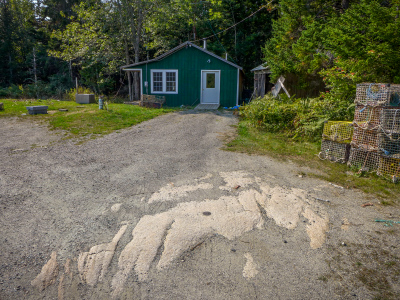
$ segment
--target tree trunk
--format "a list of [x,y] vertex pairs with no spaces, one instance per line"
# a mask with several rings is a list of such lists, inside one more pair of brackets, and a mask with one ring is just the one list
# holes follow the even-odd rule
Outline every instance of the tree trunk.
[[12,58],[10,52],[9,54],[9,63],[10,75],[9,84],[12,85],[13,81],[13,77],[12,62]]
[[[129,97],[129,101],[133,101],[132,90],[132,81],[131,72],[128,71],[127,73],[128,79],[128,85]],[[124,42],[125,46],[126,64],[128,65],[130,64],[130,60],[128,44],[127,40],[125,38]]]
[[33,51],[33,65],[34,81],[36,93],[36,98],[38,98],[39,97],[37,89],[37,73],[36,56],[36,50],[34,46]]
[[128,86],[129,92],[129,101],[133,101],[134,97],[133,98],[132,87],[132,78],[131,73],[130,71],[126,72],[128,73],[128,82],[129,88]]
[[[142,0],[137,0],[138,15],[137,16],[137,25],[136,29],[137,31],[135,37],[134,45],[135,55],[135,63],[138,63],[140,58],[140,40],[142,27],[143,19],[143,13]],[[140,83],[139,72],[134,72],[133,80],[134,84],[134,92],[135,100],[140,100]]]

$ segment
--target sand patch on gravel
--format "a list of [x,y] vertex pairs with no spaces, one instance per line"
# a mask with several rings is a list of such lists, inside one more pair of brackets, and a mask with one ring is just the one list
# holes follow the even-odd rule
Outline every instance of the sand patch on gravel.
[[59,269],[59,267],[57,261],[57,256],[56,251],[52,252],[50,260],[43,266],[41,272],[37,276],[31,283],[31,285],[36,287],[40,290],[42,291],[43,290],[55,282],[58,275]]
[[79,255],[78,260],[78,269],[81,279],[89,285],[94,286],[97,282],[102,280],[107,271],[108,267],[111,262],[113,256],[117,245],[120,239],[126,230],[128,225],[123,225],[119,231],[113,239],[112,242],[98,245],[92,247],[89,252],[84,252]]
[[242,171],[235,171],[233,172],[220,172],[220,175],[224,180],[226,184],[227,185],[223,186],[218,187],[222,190],[225,190],[230,191],[236,187],[239,186],[243,188],[248,186],[249,185],[254,183],[255,181],[251,176],[249,173]]
[[[262,183],[259,187],[261,192],[254,189],[244,190],[233,196],[223,196],[216,200],[207,200],[200,202],[190,202],[180,203],[174,208],[162,213],[151,216],[144,216],[139,222],[132,232],[133,238],[120,255],[118,264],[119,270],[112,280],[113,296],[117,296],[121,292],[130,273],[133,269],[139,281],[147,280],[150,267],[156,258],[157,252],[160,247],[164,247],[156,267],[159,270],[165,269],[185,252],[195,247],[214,235],[220,235],[230,240],[234,239],[255,228],[262,229],[264,222],[264,213],[268,217],[273,219],[277,225],[289,229],[295,229],[298,225],[302,215],[310,221],[306,231],[310,239],[310,247],[314,249],[322,246],[326,238],[329,220],[318,215],[312,210],[306,199],[306,191],[298,189],[286,189],[279,187],[271,187]],[[242,172],[233,172],[231,173],[220,173],[229,187],[235,184],[246,186],[256,183],[261,183],[260,178],[251,178],[249,174]],[[248,264],[244,271],[243,276],[250,279],[256,275],[254,262],[248,254]]]
[[324,243],[326,239],[326,232],[329,228],[329,217],[322,217],[316,214],[310,207],[306,199],[307,198],[306,191],[294,188],[288,191],[280,187],[270,188],[264,185],[265,186],[261,186],[261,190],[269,196],[263,205],[266,211],[268,217],[274,219],[277,225],[289,229],[293,229],[297,227],[301,216],[303,216],[309,220],[309,224],[307,226],[306,231],[310,239],[310,247],[313,249],[320,248]]
[[192,192],[203,189],[203,190],[208,189],[212,189],[213,185],[209,183],[200,183],[196,185],[187,185],[176,187],[174,185],[170,184],[165,187],[161,188],[158,192],[154,193],[150,198],[148,202],[151,203],[155,202],[174,201],[179,200],[179,199],[187,196],[189,192]]
[[323,218],[319,216],[313,211],[308,207],[303,211],[303,216],[309,220],[309,224],[307,226],[306,231],[311,240],[310,245],[312,249],[320,248],[324,243],[326,239],[326,233],[329,228],[329,220],[327,217]]
[[274,219],[277,225],[288,229],[292,229],[296,228],[300,220],[300,215],[306,203],[303,199],[305,199],[306,192],[298,189],[293,189],[289,191],[285,190],[284,188],[278,187],[271,188],[265,185],[260,187],[265,194],[269,196],[263,206],[265,209],[268,217]]
[[64,274],[61,275],[59,280],[58,291],[58,300],[64,300],[65,288],[65,279],[68,274],[70,280],[72,280],[73,274],[71,268],[71,264],[72,260],[69,258],[68,258],[65,263],[64,266]]
[[65,276],[66,275],[62,274],[59,281],[58,290],[58,300],[64,300],[65,289],[64,280]]
[[111,211],[114,212],[118,212],[120,209],[122,204],[120,203],[118,203],[111,206]]
[[343,218],[342,221],[341,229],[344,230],[348,230],[350,225],[350,224],[347,218]]
[[171,210],[152,216],[146,216],[142,218],[132,232],[133,239],[121,253],[118,264],[119,270],[112,280],[113,296],[117,296],[122,290],[128,276],[133,268],[140,282],[147,279],[150,266],[156,255],[159,248],[164,244],[164,248],[157,266],[159,270],[165,268],[186,251],[202,242],[207,238],[217,234],[221,235],[231,240],[255,228],[261,228],[264,222],[257,205],[257,199],[264,197],[255,190],[241,192],[239,197],[222,197],[217,200],[208,200],[201,202],[195,202],[181,203]]
[[[297,227],[302,217],[309,220],[306,231],[310,239],[310,248],[315,249],[320,247],[324,244],[326,237],[326,232],[329,228],[329,219],[323,212],[318,214],[312,209],[312,205],[307,199],[306,191],[294,188],[288,189],[281,187],[270,187],[259,178],[238,170],[237,172],[221,172],[220,174],[226,183],[222,188],[231,188],[235,185],[240,185],[241,189],[233,195],[221,197],[215,200],[206,199],[200,202],[195,201],[180,203],[170,210],[154,215],[145,215],[139,221],[132,232],[132,239],[123,249],[118,260],[118,272],[113,276],[111,284],[113,297],[117,297],[123,290],[125,283],[133,270],[139,282],[147,281],[152,264],[156,264],[156,270],[162,270],[167,268],[187,251],[196,247],[212,236],[217,235],[233,240],[250,231],[263,228],[265,218],[272,218],[278,226],[292,230]],[[78,270],[81,280],[89,285],[94,286],[103,279],[113,258],[118,243],[128,226],[125,222],[111,242],[94,246],[87,252],[81,253],[78,258]],[[212,184],[195,180],[199,184],[175,187],[171,183],[151,196],[149,202],[158,201],[172,201],[198,189],[209,189],[213,188]],[[40,278],[33,281],[39,286],[48,286],[57,275],[54,275],[55,252],[53,258],[45,265]],[[249,280],[258,274],[257,266],[250,253],[246,253],[245,257],[247,261],[243,271],[243,276]],[[65,271],[60,282],[60,295],[63,295],[63,284],[65,277],[69,272],[69,263],[65,263]],[[121,204],[114,204],[110,210],[118,211]],[[208,175],[201,180],[212,178]],[[258,186],[259,191],[252,187]],[[162,248],[161,255],[157,255]]]
[[253,257],[252,257],[251,253],[245,253],[244,256],[246,259],[247,260],[243,270],[243,276],[248,279],[254,278],[258,273],[259,272],[257,269],[257,265],[254,261]]
[[203,181],[209,179],[210,179],[214,176],[210,173],[208,173],[208,174],[200,178],[199,181]]
[[[183,203],[171,212],[175,217],[166,237],[164,244],[164,249],[157,267],[159,269],[165,268],[186,251],[200,243],[210,236],[217,234],[221,235],[231,240],[255,228],[260,228],[264,223],[261,215],[256,203],[256,199],[263,196],[254,190],[250,190],[240,194],[238,198],[234,197],[221,197],[219,200],[211,201]],[[204,215],[203,212],[208,212],[212,214]]]

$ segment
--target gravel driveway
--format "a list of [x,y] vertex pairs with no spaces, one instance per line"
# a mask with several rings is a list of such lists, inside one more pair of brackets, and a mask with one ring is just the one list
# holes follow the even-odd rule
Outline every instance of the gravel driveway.
[[[49,131],[46,126],[10,118],[0,118],[0,299],[253,299],[373,299],[378,296],[395,299],[400,297],[399,225],[389,226],[374,222],[375,218],[396,220],[400,218],[398,207],[380,205],[378,200],[359,191],[344,189],[314,178],[300,175],[311,171],[307,168],[274,160],[268,157],[227,152],[220,149],[226,139],[234,135],[237,118],[228,112],[204,112],[187,111],[168,114],[127,129],[78,145],[72,140],[62,140],[62,133]],[[369,201],[373,206],[361,207]]]

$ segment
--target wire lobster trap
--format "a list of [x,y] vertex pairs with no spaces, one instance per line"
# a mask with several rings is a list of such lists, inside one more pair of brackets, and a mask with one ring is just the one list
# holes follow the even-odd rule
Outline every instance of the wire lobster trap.
[[357,105],[355,109],[355,113],[354,118],[353,125],[361,128],[368,129],[374,129],[378,128],[381,123],[383,108],[379,106],[363,105]]
[[358,127],[355,127],[353,137],[351,142],[351,146],[354,148],[361,149],[368,151],[376,151],[376,153],[379,149],[378,141],[379,139],[377,130],[369,130]]
[[378,134],[378,146],[379,150],[383,155],[394,158],[399,158],[400,160],[400,133],[389,133],[383,132]]
[[400,158],[395,158],[383,156],[381,156],[379,162],[378,171],[377,169],[377,174],[384,177],[389,178],[395,183],[399,182],[400,170]]
[[334,162],[345,163],[348,161],[350,150],[350,144],[339,143],[334,141],[323,139],[321,145],[321,151],[318,155],[320,159],[325,160],[329,160]]
[[396,133],[400,133],[400,109],[385,109],[382,111],[381,118],[381,124],[380,128],[385,132],[389,134]]
[[340,121],[326,121],[324,125],[323,133],[322,135],[323,139],[328,140],[334,141],[340,143],[344,143],[348,144],[351,142],[353,133],[353,127],[352,122]]
[[379,106],[383,106],[387,107],[392,106],[400,106],[400,85],[393,84],[373,83],[362,83],[357,85],[355,103],[358,104],[364,105]]
[[379,163],[380,156],[377,152],[369,151],[362,149],[351,147],[350,152],[349,158],[348,165],[353,167],[361,171],[363,171],[368,172],[377,170]]

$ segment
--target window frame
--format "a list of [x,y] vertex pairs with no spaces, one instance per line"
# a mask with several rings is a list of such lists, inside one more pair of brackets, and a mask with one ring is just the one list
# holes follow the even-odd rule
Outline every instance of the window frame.
[[[178,70],[176,69],[151,69],[151,93],[154,94],[178,94]],[[154,84],[153,77],[153,73],[157,73],[158,72],[162,73],[162,91],[154,91]],[[167,91],[167,72],[175,73],[175,82],[176,84],[175,91]]]

